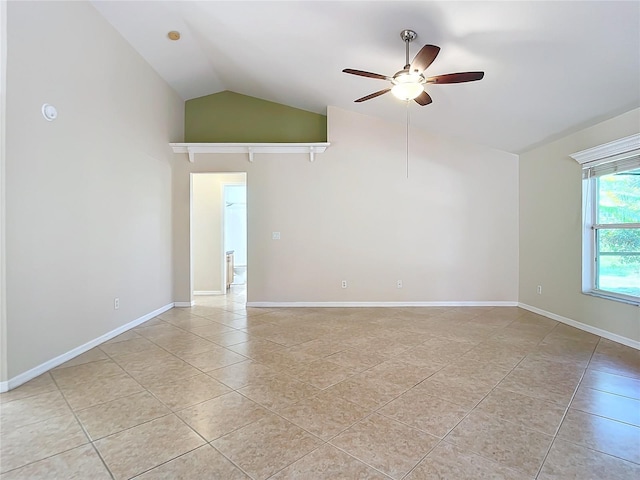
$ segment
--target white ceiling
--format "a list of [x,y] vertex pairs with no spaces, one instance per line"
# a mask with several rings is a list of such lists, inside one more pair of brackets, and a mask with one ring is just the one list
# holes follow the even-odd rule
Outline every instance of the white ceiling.
[[[480,70],[486,72],[483,80],[471,83],[427,86],[434,103],[424,107],[411,103],[411,125],[515,153],[640,106],[640,1],[457,2],[343,1],[252,2],[238,1],[92,1],[98,10],[185,100],[228,90],[324,114],[328,104],[401,123],[406,119],[405,104],[388,94],[357,105],[352,100],[386,87],[385,81],[343,74],[344,67],[391,75],[403,67],[405,51],[399,32],[408,27],[419,34],[411,46],[410,59],[425,43],[441,46],[440,55],[427,70],[428,75]],[[166,38],[169,30],[180,30],[183,39],[175,43]]]

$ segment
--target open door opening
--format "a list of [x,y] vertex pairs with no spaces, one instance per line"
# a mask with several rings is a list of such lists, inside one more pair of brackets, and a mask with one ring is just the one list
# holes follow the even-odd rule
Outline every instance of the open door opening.
[[191,181],[191,262],[192,294],[196,304],[212,304],[229,301],[246,303],[247,273],[247,218],[246,173],[193,173]]

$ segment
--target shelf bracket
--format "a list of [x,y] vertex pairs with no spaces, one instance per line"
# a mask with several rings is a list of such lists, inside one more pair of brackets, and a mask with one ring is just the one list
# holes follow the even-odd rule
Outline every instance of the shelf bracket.
[[195,161],[195,152],[189,147],[187,147],[187,151],[189,160],[189,162],[194,163]]
[[315,154],[314,147],[312,146],[309,147],[310,162],[314,162],[315,158]]
[[248,147],[249,162],[253,162],[254,160],[254,152],[252,147]]

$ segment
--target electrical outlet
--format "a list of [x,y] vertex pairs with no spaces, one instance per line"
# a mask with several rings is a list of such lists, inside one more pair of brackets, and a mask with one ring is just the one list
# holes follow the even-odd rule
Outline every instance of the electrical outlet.
[[280,240],[281,236],[280,232],[272,232],[272,240]]
[[115,297],[117,298],[114,298],[114,310],[115,310],[119,309],[120,303],[119,298]]
[[543,286],[539,285],[537,287],[537,294],[540,295],[542,294],[542,287]]
[[396,284],[398,289],[404,288],[403,287],[403,285],[402,280],[397,280],[397,284]]
[[346,280],[342,280],[341,284],[341,288],[345,289],[346,287],[347,289],[347,282]]

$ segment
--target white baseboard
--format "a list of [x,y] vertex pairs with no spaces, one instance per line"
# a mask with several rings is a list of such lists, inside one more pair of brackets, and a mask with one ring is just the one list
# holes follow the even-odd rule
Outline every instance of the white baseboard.
[[247,302],[246,307],[253,307],[279,308],[284,307],[444,307],[449,307],[462,306],[466,307],[481,306],[518,306],[518,302],[504,301],[462,301],[440,302],[413,302],[401,301],[399,302]]
[[174,302],[173,306],[179,308],[187,308],[195,306],[195,301],[190,301],[192,302]]
[[217,295],[221,295],[224,293],[221,291],[193,291],[193,295],[196,296],[202,296]]
[[519,307],[532,312],[571,326],[579,329],[636,349],[640,350],[640,341],[633,340],[596,327],[549,312],[523,303],[518,303]]
[[172,308],[175,304],[171,303],[138,318],[107,333],[69,351],[43,363],[6,381],[0,383],[0,394],[17,387],[38,376],[109,340],[139,325]]

